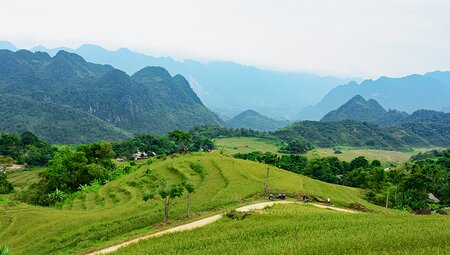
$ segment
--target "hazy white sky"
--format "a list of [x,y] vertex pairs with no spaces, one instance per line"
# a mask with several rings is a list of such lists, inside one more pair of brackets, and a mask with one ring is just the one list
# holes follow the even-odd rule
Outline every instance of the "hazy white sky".
[[97,44],[109,49],[124,47],[145,53],[161,56],[171,56],[179,59],[188,58],[206,61],[211,60],[228,60],[274,70],[307,71],[327,75],[371,77],[375,78],[381,75],[399,76],[436,70],[450,70],[450,0],[305,0],[169,0],[152,1],[148,0],[129,0],[125,1],[107,0],[0,0],[0,40],[8,40],[20,47],[27,48],[40,44],[49,47],[67,46],[75,48],[84,43]]

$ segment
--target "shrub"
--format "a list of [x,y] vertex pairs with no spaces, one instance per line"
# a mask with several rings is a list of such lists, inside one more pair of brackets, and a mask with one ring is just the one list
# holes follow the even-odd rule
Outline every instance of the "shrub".
[[225,213],[225,217],[226,217],[233,220],[242,220],[249,216],[251,216],[251,213],[249,212],[241,212],[234,210],[232,210]]

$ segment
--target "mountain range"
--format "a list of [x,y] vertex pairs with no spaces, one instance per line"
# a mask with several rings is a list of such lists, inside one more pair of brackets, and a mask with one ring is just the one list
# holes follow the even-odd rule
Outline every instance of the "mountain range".
[[368,99],[374,99],[385,108],[411,113],[417,110],[421,109],[441,111],[447,111],[450,107],[450,72],[443,72],[438,71],[420,75],[412,75],[401,78],[392,78],[382,77],[376,80],[367,80],[359,84],[355,82],[351,82],[345,85],[338,86],[333,89],[317,104],[303,109],[297,117],[297,119],[302,119],[319,120],[326,114],[342,105],[356,95],[360,95]]
[[[2,131],[20,132],[32,129],[40,138],[50,142],[69,143],[90,142],[97,139],[114,140],[129,136],[131,132],[152,132],[161,133],[176,129],[187,129],[195,125],[208,124],[225,124],[220,118],[203,105],[184,77],[180,75],[171,76],[167,70],[161,67],[146,67],[131,76],[109,65],[94,64],[86,61],[79,55],[61,50],[53,57],[43,52],[18,51],[0,50],[0,94],[3,98],[1,112],[5,112],[12,116],[20,116],[21,121],[14,121],[14,118],[2,118]],[[88,127],[98,130],[102,137]],[[40,109],[44,112],[37,113],[35,109]],[[16,107],[11,107],[13,101]],[[51,133],[51,129],[58,133]]]
[[[41,51],[53,56],[61,50],[78,54],[90,62],[111,65],[131,75],[147,66],[159,66],[163,67],[173,74],[181,74],[187,79],[196,93],[207,107],[213,111],[229,117],[234,116],[247,109],[253,109],[261,114],[275,118],[283,118],[292,119],[302,108],[319,102],[327,92],[336,86],[355,79],[346,79],[329,76],[324,77],[309,73],[268,71],[231,62],[215,61],[204,63],[188,59],[181,62],[168,57],[156,57],[139,53],[123,48],[113,51],[108,50],[96,45],[86,44],[76,49],[71,49],[66,47],[51,49],[40,46],[32,48],[33,52]],[[0,45],[7,45],[10,49],[15,46],[8,42],[2,42]]]

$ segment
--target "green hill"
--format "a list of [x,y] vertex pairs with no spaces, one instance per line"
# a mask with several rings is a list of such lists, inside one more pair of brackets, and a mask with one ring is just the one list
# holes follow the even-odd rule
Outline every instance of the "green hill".
[[370,122],[386,128],[390,132],[404,143],[410,146],[450,146],[450,113],[441,112],[430,110],[418,110],[409,115],[407,113],[394,110],[385,111],[383,107],[376,101],[372,99],[366,101],[363,97],[358,95],[337,109],[330,112],[320,120],[324,122],[331,121],[349,120]]
[[21,134],[27,131],[31,131],[40,138],[50,143],[67,143],[71,144],[78,143],[88,143],[99,140],[105,140],[110,141],[124,139],[132,136],[131,134],[116,127],[92,115],[65,105],[60,105],[49,102],[40,102],[31,98],[7,94],[3,94],[0,98],[0,120],[0,130]]
[[[152,231],[157,231],[165,227],[156,227],[162,220],[163,205],[161,201],[155,198],[147,202],[143,201],[143,195],[156,187],[161,179],[165,179],[169,185],[187,178],[196,186],[196,192],[191,195],[192,207],[192,214],[199,218],[246,203],[266,198],[258,196],[264,189],[265,174],[267,166],[259,163],[223,157],[215,153],[208,154],[173,156],[150,163],[146,161],[140,161],[136,170],[132,169],[130,174],[96,189],[87,190],[81,193],[71,202],[67,202],[61,209],[37,207],[15,202],[0,202],[0,244],[8,244],[14,254],[76,254],[111,244]],[[370,204],[364,200],[362,190],[326,183],[272,167],[271,168],[269,186],[270,192],[284,192],[295,197],[303,195],[324,198],[332,194],[334,203],[345,206],[353,202],[358,202],[369,208],[377,210],[377,206]],[[175,201],[170,211],[171,226],[186,222],[185,213],[186,194]],[[15,186],[19,184],[22,190],[36,181],[28,171],[9,173],[8,178]]]
[[[217,116],[206,108],[192,90],[188,82],[180,74],[173,77],[164,69],[157,67],[143,69],[131,77],[125,73],[110,66],[93,64],[86,61],[76,54],[60,51],[53,57],[41,52],[32,53],[25,50],[14,52],[6,50],[0,50],[0,95],[9,94],[28,97],[40,102],[50,102],[60,107],[66,105],[96,117],[106,122],[130,132],[148,131],[161,133],[176,129],[187,129],[196,125],[209,124],[225,124]],[[12,116],[17,115],[13,108],[6,113]],[[89,136],[81,129],[78,137]],[[51,140],[65,143],[69,141],[59,138]],[[12,122],[3,124],[7,126],[17,126],[17,123]],[[54,122],[50,121],[45,123],[52,128]],[[44,123],[32,123],[39,126]],[[26,109],[17,109],[18,112]],[[0,111],[5,112],[5,108]]]
[[232,128],[247,128],[259,131],[273,131],[289,124],[289,121],[278,121],[262,115],[252,110],[247,110],[237,115],[227,122],[228,126]]
[[357,147],[366,147],[378,149],[399,150],[405,149],[405,142],[391,134],[387,129],[378,126],[367,122],[359,122],[348,120],[344,120],[342,121],[329,122],[307,121],[303,121],[294,123],[273,133],[285,141],[288,141],[297,138],[302,138],[317,146],[322,147],[350,146]]
[[349,120],[364,121],[373,122],[385,114],[386,110],[376,101],[372,99],[366,101],[361,95],[357,95],[346,103],[339,107],[339,108],[328,113],[320,121],[332,121]]

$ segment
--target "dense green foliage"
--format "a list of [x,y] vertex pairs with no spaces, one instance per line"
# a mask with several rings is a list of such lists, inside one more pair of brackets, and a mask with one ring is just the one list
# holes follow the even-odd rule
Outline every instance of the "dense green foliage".
[[49,143],[65,143],[69,144],[84,143],[88,143],[99,140],[120,140],[131,136],[131,134],[114,126],[113,125],[90,114],[66,105],[62,105],[51,102],[44,102],[29,97],[7,94],[0,94],[0,119],[3,119],[0,123],[0,130],[11,132],[20,133],[27,131],[31,131],[43,140]]
[[39,140],[33,133],[29,132],[25,132],[20,136],[14,134],[0,133],[0,155],[4,155],[13,159],[17,162],[21,164],[26,164],[32,166],[45,166],[51,158],[53,154],[56,150],[56,148],[44,142]]
[[201,126],[196,126],[189,130],[192,135],[199,136],[203,136],[208,138],[231,137],[255,137],[268,138],[275,137],[268,132],[262,131],[258,131],[246,128],[236,128],[236,129],[224,127],[216,125],[203,125]]
[[[0,155],[0,194],[7,194],[13,191],[13,187],[11,183],[7,180],[6,169],[6,168],[14,163],[14,160],[11,158]],[[1,202],[1,198],[0,200]]]
[[430,110],[417,110],[409,116],[407,113],[394,110],[385,111],[383,107],[376,102],[375,100],[371,99],[367,101],[359,95],[356,96],[336,110],[330,112],[323,117],[321,121],[339,121],[344,120],[365,121],[387,127],[388,131],[405,144],[411,146],[450,146],[450,133],[447,131],[450,130],[450,113],[439,112]]
[[87,145],[80,145],[75,150],[69,147],[63,147],[56,152],[46,168],[41,174],[41,181],[33,185],[25,195],[25,199],[30,203],[44,205],[52,205],[65,199],[67,195],[75,192],[85,185],[91,185],[94,181],[102,184],[112,179],[116,166],[111,160],[114,155],[111,144],[107,143],[95,143]]
[[175,130],[168,133],[166,136],[150,134],[151,133],[143,134],[136,134],[133,138],[119,142],[113,142],[113,149],[117,156],[124,156],[131,159],[134,153],[138,151],[149,153],[152,155],[162,156],[177,152],[189,152],[208,151],[216,148],[212,140],[199,133],[190,133],[178,130]]
[[362,147],[366,147],[380,149],[400,150],[405,149],[405,145],[403,141],[395,137],[387,130],[376,125],[365,122],[360,122],[345,120],[346,121],[330,122],[302,121],[294,123],[273,133],[274,135],[279,137],[285,141],[290,141],[294,139],[303,139],[311,143],[316,146],[323,147],[333,147],[345,145],[347,146]]
[[283,153],[300,154],[306,153],[308,151],[313,149],[314,147],[308,142],[303,139],[299,139],[297,138],[287,142],[285,145],[281,146],[281,147],[279,151]]
[[279,156],[269,152],[264,153],[260,152],[253,152],[245,154],[235,154],[235,157],[264,163],[279,167],[283,169],[315,178],[326,182],[361,188],[367,190],[366,198],[371,202],[381,206],[386,205],[387,195],[392,195],[387,206],[402,209],[415,209],[431,207],[434,208],[433,202],[429,200],[428,192],[439,198],[444,206],[450,205],[450,149],[439,153],[428,154],[431,156],[437,155],[437,157],[429,158],[424,158],[423,156],[413,156],[414,161],[408,163],[404,166],[400,166],[387,171],[381,167],[381,163],[377,160],[370,162],[362,156],[355,158],[349,163],[345,161],[341,161],[335,157],[314,158],[308,161],[306,157],[298,155],[285,155]]
[[6,173],[1,170],[0,171],[0,194],[7,194],[13,191],[13,187],[11,183],[7,180],[7,176]]
[[259,131],[273,131],[278,129],[289,124],[289,121],[278,121],[270,118],[266,116],[262,115],[255,111],[251,110],[247,110],[237,115],[227,122],[227,125],[232,128],[246,128]]
[[30,130],[46,141],[64,143],[73,143],[92,142],[98,140],[116,140],[128,135],[123,130],[135,132],[153,132],[162,133],[175,129],[187,129],[198,124],[224,124],[216,115],[207,109],[193,91],[185,78],[179,75],[173,77],[162,67],[147,67],[131,76],[110,66],[89,63],[76,54],[61,51],[52,58],[48,54],[40,52],[33,53],[25,50],[14,52],[0,49],[0,109],[2,120],[0,130],[19,132]]

